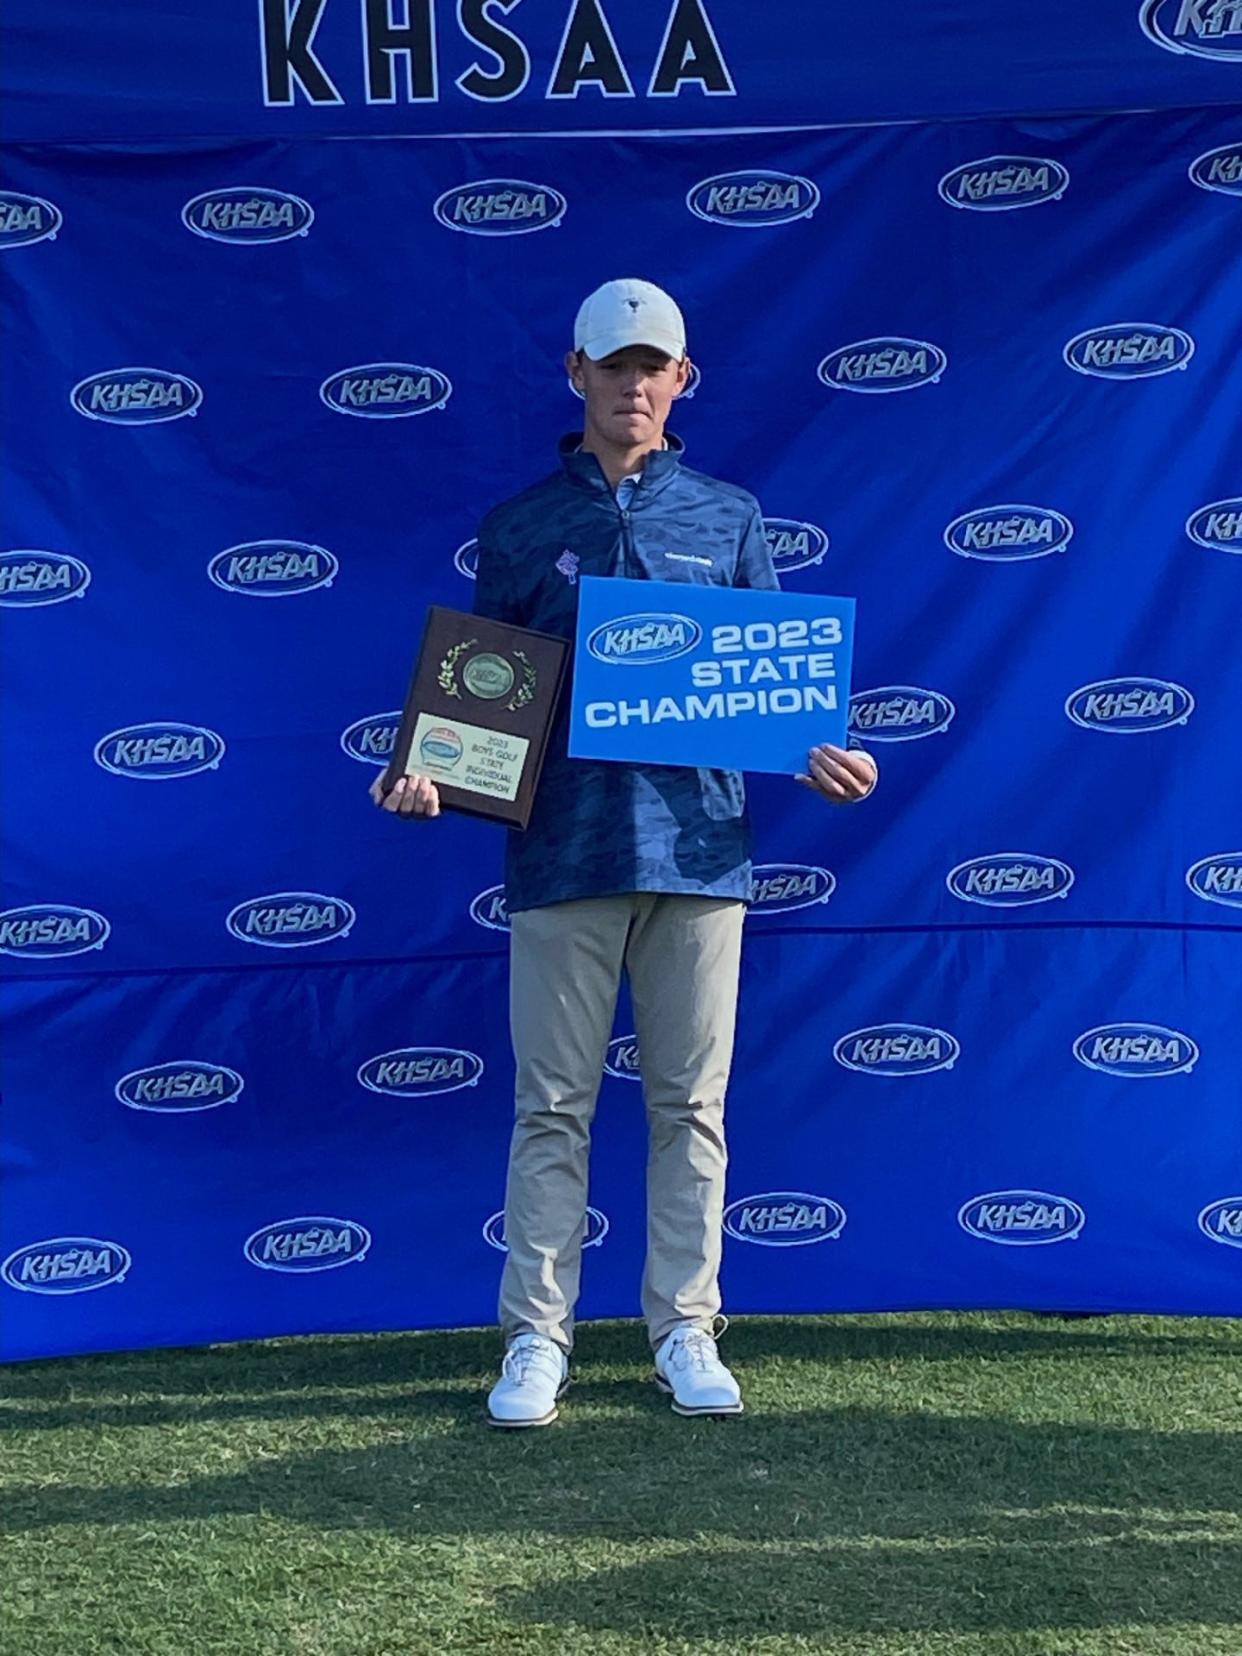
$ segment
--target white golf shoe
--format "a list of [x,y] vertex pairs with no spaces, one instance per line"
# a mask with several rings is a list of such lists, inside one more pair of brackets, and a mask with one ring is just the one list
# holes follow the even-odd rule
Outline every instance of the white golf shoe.
[[568,1385],[568,1362],[565,1352],[552,1340],[537,1333],[517,1335],[508,1345],[503,1361],[501,1375],[488,1396],[488,1419],[490,1425],[505,1428],[537,1427],[547,1425],[557,1418],[557,1401]]
[[719,1357],[715,1339],[708,1333],[694,1326],[684,1325],[671,1332],[655,1352],[656,1382],[660,1389],[671,1394],[673,1411],[683,1416],[740,1414],[744,1407],[737,1381]]

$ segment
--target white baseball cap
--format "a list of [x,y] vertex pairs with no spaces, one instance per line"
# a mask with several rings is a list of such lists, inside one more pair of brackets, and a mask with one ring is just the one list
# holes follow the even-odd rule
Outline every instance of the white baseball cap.
[[628,346],[649,345],[680,361],[686,354],[685,323],[681,312],[674,300],[659,287],[640,279],[629,278],[607,281],[584,300],[577,314],[574,330],[574,347],[596,362]]

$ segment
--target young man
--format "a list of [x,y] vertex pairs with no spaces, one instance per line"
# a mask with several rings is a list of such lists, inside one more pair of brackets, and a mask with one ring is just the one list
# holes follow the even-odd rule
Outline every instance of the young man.
[[[742,781],[737,773],[568,759],[568,692],[552,734],[529,828],[509,835],[505,884],[511,924],[510,1026],[516,1061],[516,1116],[508,1172],[500,1319],[507,1346],[501,1376],[489,1396],[489,1420],[499,1427],[541,1426],[553,1420],[567,1380],[587,1197],[590,1129],[622,971],[630,979],[649,1128],[647,1254],[642,1296],[658,1381],[679,1414],[737,1414],[743,1407],[737,1382],[719,1358],[715,1342],[725,1169],[723,1107],[733,1045],[742,923],[752,881]],[[565,366],[585,402],[584,430],[560,441],[560,470],[489,512],[480,528],[475,610],[481,615],[573,638],[579,575],[619,576],[773,589],[778,586],[754,496],[682,466],[682,442],[664,430],[669,410],[690,375],[683,318],[672,298],[646,281],[608,281],[581,304]],[[876,784],[876,764],[864,753],[825,746],[812,749],[801,782],[837,804],[862,799]],[[385,798],[377,780],[371,797],[396,815],[438,816],[438,793],[430,778],[402,778]]]

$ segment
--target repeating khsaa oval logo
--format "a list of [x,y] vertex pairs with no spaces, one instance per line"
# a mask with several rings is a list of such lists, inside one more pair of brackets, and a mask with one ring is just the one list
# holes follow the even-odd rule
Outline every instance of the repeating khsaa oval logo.
[[1052,509],[1023,504],[1006,503],[976,509],[956,517],[944,530],[944,540],[949,549],[962,556],[986,561],[1011,562],[1036,558],[1064,550],[1074,535],[1073,523],[1063,514]]
[[59,208],[45,199],[14,191],[0,190],[0,249],[19,247],[55,238],[63,223],[63,216]]
[[314,218],[314,210],[302,197],[263,187],[230,186],[197,195],[184,206],[181,216],[186,227],[199,236],[219,242],[248,245],[273,243],[307,235]]
[[473,581],[477,579],[477,570],[479,550],[477,538],[473,538],[460,545],[454,554],[453,563],[458,572],[467,579]]
[[792,1247],[819,1243],[839,1237],[846,1223],[847,1216],[843,1206],[830,1198],[805,1192],[775,1191],[746,1197],[729,1204],[723,1213],[724,1232],[736,1240],[771,1247]]
[[785,518],[767,517],[763,519],[764,533],[777,575],[782,577],[822,561],[829,548],[829,537],[823,529],[811,523]]
[[947,355],[941,348],[929,342],[894,336],[882,336],[839,347],[821,361],[817,370],[819,381],[832,388],[867,394],[878,394],[899,392],[938,382],[947,366]]
[[444,227],[469,234],[494,237],[523,234],[558,226],[567,211],[567,198],[550,186],[509,179],[488,179],[462,185],[443,193],[433,205],[434,216]]
[[[599,1246],[605,1238],[610,1228],[610,1222],[602,1211],[589,1205],[586,1209],[585,1226],[581,1246],[585,1248]],[[482,1235],[488,1245],[502,1252],[507,1251],[504,1229],[504,1213],[503,1209],[489,1216],[482,1228]]]
[[70,394],[71,403],[76,411],[88,418],[114,424],[134,426],[161,423],[196,414],[203,400],[203,392],[198,384],[184,375],[153,368],[127,367],[100,373],[84,379],[74,386]]
[[1242,1196],[1232,1196],[1216,1200],[1204,1208],[1198,1216],[1198,1225],[1203,1234],[1213,1241],[1232,1247],[1242,1248]]
[[64,554],[34,549],[15,549],[0,552],[0,607],[24,608],[50,605],[83,595],[91,579],[91,571],[82,561]]
[[1066,1197],[1033,1190],[1015,1189],[977,1196],[962,1205],[958,1213],[959,1226],[978,1239],[1009,1246],[1031,1246],[1060,1242],[1076,1238],[1085,1224],[1085,1212],[1079,1204]]
[[617,1037],[609,1042],[606,1052],[604,1067],[606,1073],[616,1078],[641,1082],[641,1066],[637,1035],[630,1034]]
[[960,1044],[953,1035],[943,1029],[906,1023],[891,1023],[853,1031],[839,1038],[833,1046],[833,1056],[843,1067],[864,1074],[891,1077],[922,1075],[952,1068],[961,1052]]
[[117,1099],[130,1108],[165,1114],[193,1112],[214,1108],[236,1100],[244,1089],[244,1080],[239,1073],[229,1067],[198,1060],[179,1060],[149,1066],[124,1075],[114,1088]]
[[1242,553],[1242,497],[1235,497],[1210,504],[1193,513],[1186,523],[1186,533],[1196,543],[1207,548],[1235,554]]
[[1206,857],[1192,865],[1186,874],[1186,882],[1193,893],[1202,899],[1234,907],[1242,907],[1242,850]]
[[360,762],[383,765],[387,765],[391,757],[403,713],[398,709],[359,720],[349,726],[341,735],[340,742],[344,752]]
[[471,920],[484,928],[507,932],[511,929],[506,905],[505,888],[501,883],[478,894],[470,904],[469,912]]
[[600,624],[587,637],[587,649],[592,656],[607,664],[647,666],[672,660],[694,649],[702,637],[702,629],[695,619],[674,613],[653,612],[625,616]]
[[452,385],[444,374],[433,368],[403,363],[379,362],[338,371],[325,380],[320,388],[320,399],[334,412],[364,418],[383,419],[413,416],[443,409],[452,393]]
[[694,186],[686,195],[686,205],[695,216],[706,222],[742,228],[775,226],[810,217],[820,202],[820,191],[812,181],[802,176],[773,171],[744,170],[711,177]]
[[370,1091],[405,1098],[422,1098],[452,1092],[477,1085],[484,1071],[483,1060],[471,1051],[438,1047],[411,1047],[380,1054],[366,1061],[357,1071],[357,1080]]
[[1014,907],[1065,897],[1073,884],[1075,876],[1069,865],[1057,859],[1021,852],[1004,852],[985,855],[964,861],[953,869],[945,879],[949,891],[959,899],[995,907]]
[[372,1239],[368,1229],[354,1221],[317,1215],[301,1216],[276,1222],[257,1230],[246,1240],[243,1250],[247,1260],[258,1268],[293,1274],[319,1272],[362,1261],[370,1248]]
[[985,212],[1009,211],[1060,199],[1069,183],[1069,171],[1059,162],[1049,158],[1008,155],[996,155],[964,163],[944,175],[939,182],[938,193],[952,207]]
[[71,905],[55,904],[34,904],[0,912],[0,953],[35,959],[60,959],[103,947],[112,931],[109,922],[97,912]]
[[1065,703],[1066,715],[1082,728],[1116,734],[1144,733],[1186,723],[1195,706],[1194,698],[1186,688],[1169,681],[1142,677],[1121,677],[1087,685],[1072,693]]
[[208,576],[216,586],[227,592],[262,598],[278,598],[296,595],[330,586],[339,569],[339,562],[333,553],[317,545],[287,540],[261,540],[228,548],[213,557],[207,567]]
[[1109,1075],[1130,1079],[1190,1073],[1199,1056],[1199,1049],[1193,1040],[1180,1032],[1156,1024],[1121,1022],[1089,1029],[1076,1039],[1072,1048],[1075,1058],[1086,1067]]
[[1143,0],[1140,10],[1140,25],[1149,40],[1168,51],[1224,61],[1242,61],[1242,17],[1235,0]]
[[819,866],[779,863],[757,865],[753,869],[752,895],[748,914],[768,915],[786,913],[813,906],[828,903],[836,888],[836,877],[829,871]]
[[11,1288],[47,1295],[70,1295],[89,1291],[123,1281],[132,1264],[130,1252],[120,1244],[92,1237],[66,1236],[36,1242],[12,1252],[0,1266],[0,1276]]
[[1068,341],[1062,355],[1068,366],[1085,375],[1115,380],[1126,380],[1153,377],[1186,367],[1195,351],[1195,341],[1183,330],[1159,324],[1143,323],[1116,323],[1084,331]]
[[1220,146],[1197,157],[1189,166],[1188,175],[1193,183],[1206,190],[1242,197],[1242,142]]
[[894,685],[856,692],[850,697],[848,727],[850,732],[872,741],[893,742],[909,741],[946,731],[956,712],[954,704],[941,693],[913,686]]
[[224,739],[209,728],[175,722],[153,722],[123,728],[100,739],[94,750],[95,763],[115,775],[156,781],[180,778],[218,767],[225,750]]
[[356,918],[354,907],[342,899],[316,893],[294,892],[277,893],[251,899],[237,905],[226,918],[227,930],[238,940],[267,947],[288,948],[311,946],[347,936]]

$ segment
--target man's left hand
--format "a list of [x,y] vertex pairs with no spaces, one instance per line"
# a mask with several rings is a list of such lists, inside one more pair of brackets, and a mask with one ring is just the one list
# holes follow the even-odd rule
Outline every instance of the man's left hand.
[[800,774],[795,779],[835,804],[854,803],[866,797],[875,787],[878,777],[878,767],[871,755],[860,750],[847,750],[831,744],[825,744],[811,749],[808,755],[808,774]]

